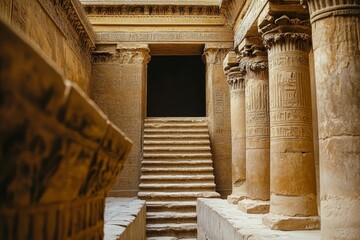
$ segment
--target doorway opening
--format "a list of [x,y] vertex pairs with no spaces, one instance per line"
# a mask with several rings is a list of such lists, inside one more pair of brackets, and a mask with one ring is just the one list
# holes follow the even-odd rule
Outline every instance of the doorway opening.
[[192,56],[153,56],[148,66],[147,95],[147,117],[202,117],[206,116],[205,70],[205,66],[200,55],[196,55]]

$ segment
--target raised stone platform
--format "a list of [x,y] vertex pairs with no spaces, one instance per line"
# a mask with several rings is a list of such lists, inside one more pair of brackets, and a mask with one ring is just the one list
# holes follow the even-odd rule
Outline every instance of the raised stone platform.
[[105,223],[104,230],[104,240],[125,240],[130,239],[145,240],[146,236],[146,208],[145,201],[134,198],[118,198],[110,197],[106,198],[104,219]]
[[308,231],[286,231],[272,230],[261,222],[265,214],[247,214],[239,210],[237,205],[231,205],[226,200],[220,199],[209,199],[199,198],[197,202],[198,233],[197,234],[198,240],[234,240],[238,239],[267,240],[273,239],[279,240],[283,239],[300,240],[320,240],[320,231],[316,230]]

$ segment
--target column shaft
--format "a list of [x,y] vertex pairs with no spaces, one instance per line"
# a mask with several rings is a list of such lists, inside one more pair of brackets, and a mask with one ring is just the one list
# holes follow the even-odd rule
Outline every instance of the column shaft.
[[245,124],[246,126],[245,117],[245,84],[243,76],[238,65],[237,56],[234,51],[230,51],[225,58],[223,63],[224,71],[227,77],[227,82],[230,87],[230,98],[231,120],[232,153],[232,194],[228,198],[228,202],[235,204],[244,196],[244,188],[243,188],[246,178],[246,166],[245,137],[246,133]]
[[292,19],[285,16],[275,19],[265,20],[261,25],[261,30],[266,44],[269,49],[269,82],[270,104],[271,172],[270,177],[271,181],[270,214],[264,221],[274,229],[290,230],[318,228],[318,218],[313,216],[317,216],[315,167],[313,152],[313,143],[311,109],[310,75],[309,71],[310,29],[308,21],[302,21],[298,19]]
[[309,0],[309,7],[311,16],[314,50],[319,126],[321,212],[321,233],[322,239],[360,239],[360,114],[360,10],[360,1],[350,0],[336,1],[324,0],[321,5],[317,1]]
[[258,45],[252,45],[247,51],[249,55],[246,74],[246,95],[245,99],[246,105],[246,196],[255,200],[269,200],[270,196],[270,118],[269,114],[268,77],[268,65],[266,49]]

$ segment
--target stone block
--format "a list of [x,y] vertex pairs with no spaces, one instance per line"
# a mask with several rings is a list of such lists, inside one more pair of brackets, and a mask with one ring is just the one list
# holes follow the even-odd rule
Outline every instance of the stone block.
[[5,240],[16,239],[103,239],[104,201],[105,195],[119,172],[131,147],[131,141],[108,121],[106,117],[86,95],[77,87],[69,82],[65,82],[64,78],[51,62],[35,49],[31,43],[0,20],[0,73],[0,142],[1,146],[0,159],[0,238]]
[[269,201],[265,201],[248,199],[245,199],[238,202],[238,209],[246,213],[253,214],[261,214],[268,213],[270,208],[270,203]]

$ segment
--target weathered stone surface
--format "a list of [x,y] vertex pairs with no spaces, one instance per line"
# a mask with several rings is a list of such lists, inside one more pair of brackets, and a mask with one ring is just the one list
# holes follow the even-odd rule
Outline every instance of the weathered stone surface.
[[108,121],[106,117],[88,97],[77,87],[68,81],[64,82],[63,77],[56,68],[37,51],[35,47],[0,20],[0,90],[0,142],[1,146],[0,165],[0,239],[103,239],[103,215],[105,194],[109,191],[131,148],[131,141]]
[[227,82],[230,88],[230,97],[231,119],[232,154],[232,193],[227,198],[230,203],[238,204],[236,203],[245,196],[245,189],[244,185],[246,178],[246,127],[245,104],[245,81],[243,74],[240,70],[237,56],[234,51],[230,51],[226,56],[223,62],[223,68],[227,78]]
[[94,100],[114,124],[120,128],[130,137],[134,140],[134,146],[132,151],[129,156],[130,161],[124,165],[125,170],[119,176],[109,196],[136,196],[138,190],[140,174],[141,145],[142,127],[145,109],[145,104],[144,100],[145,88],[144,84],[146,76],[149,49],[146,44],[137,44],[133,45],[125,44],[117,44],[107,51],[99,51],[95,52],[93,57],[94,62],[92,74],[91,91],[91,95]]
[[9,1],[7,0],[0,3],[0,12],[11,24],[20,28],[42,51],[46,55],[55,62],[55,63],[64,74],[66,78],[78,84],[83,91],[89,95],[90,92],[91,56],[91,52],[95,47],[94,33],[92,27],[85,14],[80,3],[76,0],[54,1],[41,0],[35,1],[17,0]]
[[198,240],[232,240],[236,239],[271,240],[287,239],[296,240],[320,240],[320,231],[286,231],[272,230],[262,223],[262,218],[266,215],[260,214],[247,214],[237,209],[237,206],[229,204],[226,200],[218,199],[198,199],[197,204],[198,226]]
[[321,213],[321,234],[323,239],[360,239],[360,233],[360,176],[360,71],[360,53],[359,49],[360,15],[360,1],[323,1],[320,6],[316,1],[307,1],[311,15],[314,55],[319,125],[320,171]]
[[270,122],[269,97],[268,55],[265,48],[262,44],[260,38],[256,37],[246,39],[247,44],[240,50],[241,54],[240,67],[244,73],[245,83],[246,121],[246,196],[252,199],[268,201],[270,197]]
[[238,209],[246,213],[253,214],[264,214],[269,212],[270,206],[270,202],[268,201],[256,200],[248,199],[244,199],[238,202]]
[[128,240],[133,239],[146,240],[146,208],[145,201],[140,200],[135,198],[114,198],[110,197],[106,199],[105,205],[104,222],[104,240]]
[[231,177],[229,173],[231,172],[231,157],[230,110],[230,103],[229,88],[225,80],[226,78],[222,68],[222,64],[225,56],[230,47],[226,45],[209,45],[205,46],[203,58],[206,63],[206,76],[207,86],[206,93],[207,115],[211,120],[209,123],[211,146],[214,164],[215,176],[220,176],[216,178],[217,191],[224,197],[225,197],[231,193]]
[[[269,17],[259,24],[259,28],[263,36],[265,43],[269,49],[269,85],[270,105],[271,171],[270,189],[271,193],[270,202],[270,212],[279,215],[308,217],[317,215],[315,165],[313,154],[313,142],[311,108],[311,99],[309,65],[309,55],[311,36],[308,20],[289,19],[286,15],[276,19]],[[299,229],[304,226],[299,223]]]

